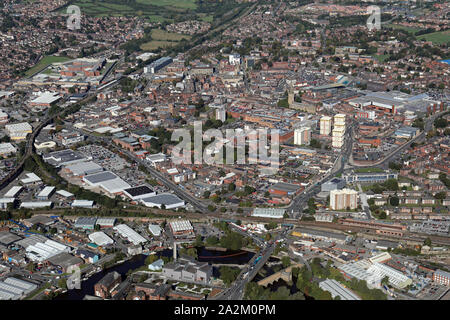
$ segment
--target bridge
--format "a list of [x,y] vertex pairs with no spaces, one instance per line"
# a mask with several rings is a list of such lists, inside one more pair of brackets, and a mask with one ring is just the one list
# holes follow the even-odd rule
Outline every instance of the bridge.
[[300,268],[304,265],[302,264],[297,264],[288,267],[265,278],[257,282],[258,285],[262,286],[266,286],[275,282],[279,280],[280,279],[282,279],[287,282],[292,281],[292,268],[296,267]]

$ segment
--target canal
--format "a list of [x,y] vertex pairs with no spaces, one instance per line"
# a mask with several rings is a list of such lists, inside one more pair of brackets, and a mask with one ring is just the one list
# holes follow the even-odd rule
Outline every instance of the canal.
[[[82,300],[85,295],[94,295],[94,285],[104,277],[107,273],[115,271],[122,275],[122,280],[126,279],[126,275],[129,270],[133,270],[143,266],[147,257],[146,255],[137,255],[122,263],[106,269],[94,274],[86,280],[81,282],[81,289],[73,289],[66,292],[55,297],[54,300]],[[254,253],[240,250],[236,251],[231,250],[223,251],[208,250],[203,247],[197,247],[198,261],[203,262],[207,262],[213,265],[216,264],[246,264],[253,257]],[[169,249],[165,249],[156,253],[160,257],[172,257],[173,251]],[[216,277],[219,275],[217,268],[213,268],[213,276]]]

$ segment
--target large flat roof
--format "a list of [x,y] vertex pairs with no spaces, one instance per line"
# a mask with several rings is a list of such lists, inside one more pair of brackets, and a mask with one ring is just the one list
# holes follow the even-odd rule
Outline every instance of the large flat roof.
[[184,201],[175,195],[167,193],[164,194],[161,194],[154,196],[142,199],[142,201],[149,203],[157,204],[162,205],[172,205],[177,204],[182,202]]

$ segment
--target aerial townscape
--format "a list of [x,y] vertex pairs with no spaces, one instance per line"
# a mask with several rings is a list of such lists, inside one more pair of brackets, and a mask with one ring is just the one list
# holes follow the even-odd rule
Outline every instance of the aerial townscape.
[[0,0],[0,300],[306,300],[395,300],[450,300],[450,2],[445,0],[294,0]]

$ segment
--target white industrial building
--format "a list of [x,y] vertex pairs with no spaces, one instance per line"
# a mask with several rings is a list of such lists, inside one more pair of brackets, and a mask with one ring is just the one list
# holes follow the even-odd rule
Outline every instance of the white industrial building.
[[103,232],[101,231],[97,232],[92,233],[88,236],[91,241],[100,246],[105,246],[111,244],[115,243],[114,242],[110,237]]
[[359,297],[350,290],[345,287],[337,281],[333,279],[326,279],[326,280],[319,283],[319,286],[322,290],[330,292],[331,295],[333,299],[337,296],[339,296],[341,300],[361,300],[361,298]]
[[23,187],[21,186],[14,186],[3,196],[6,198],[16,198],[19,193],[23,190]]
[[75,200],[71,203],[71,207],[88,208],[92,208],[94,204],[94,201],[90,200]]
[[8,208],[8,204],[15,204],[13,203],[17,200],[14,198],[0,198],[0,209],[6,209]]
[[46,186],[43,190],[39,192],[39,194],[35,197],[39,200],[40,200],[44,201],[49,199],[54,192],[55,191],[55,187],[51,186]]
[[406,287],[411,284],[412,284],[412,280],[402,273],[390,267],[380,263],[376,262],[366,270],[371,274],[377,278],[381,281],[386,275],[389,279],[389,283],[394,287],[402,289]]
[[12,277],[8,277],[0,283],[0,300],[17,300],[29,294],[34,290],[37,289],[37,285],[33,283]]
[[118,232],[121,236],[125,238],[129,241],[136,245],[147,242],[148,240],[143,237],[135,231],[128,226],[124,224],[116,225],[113,229]]
[[26,208],[30,209],[41,208],[50,207],[52,206],[52,202],[50,201],[32,201],[30,202],[23,202],[20,204],[20,208]]
[[256,217],[273,218],[283,218],[284,214],[286,211],[285,209],[271,208],[255,208],[253,211],[252,216]]
[[60,99],[60,95],[58,93],[48,92],[42,92],[44,93],[39,93],[38,97],[31,101],[30,103],[33,104],[39,104],[39,105],[43,104],[47,104],[49,105],[59,100]]
[[26,175],[26,178],[21,179],[21,182],[26,185],[35,183],[43,181],[42,180],[42,179],[34,173],[28,173],[24,175]]
[[75,176],[82,176],[94,174],[103,171],[102,167],[96,163],[91,161],[87,161],[85,162],[83,161],[66,166],[65,169]]
[[0,143],[0,156],[1,156],[5,157],[9,155],[17,152],[17,150],[12,144],[8,142],[9,143]]
[[41,262],[48,259],[53,256],[64,252],[69,253],[71,250],[71,248],[67,246],[52,240],[46,238],[40,235],[33,235],[28,238],[23,239],[17,242],[17,243],[25,248],[27,258],[35,262]]
[[102,217],[97,219],[96,224],[100,226],[102,228],[112,228],[114,225],[116,221],[116,218]]
[[156,192],[149,187],[145,185],[141,185],[143,186],[139,186],[126,189],[123,190],[123,193],[132,200],[134,200],[134,201],[146,198],[151,197],[156,195]]
[[149,231],[151,232],[153,236],[160,236],[161,234],[162,229],[161,228],[159,225],[151,224],[148,227]]
[[173,221],[169,223],[170,227],[171,228],[173,232],[188,231],[193,230],[193,227],[189,220],[179,220],[177,221]]
[[74,196],[75,195],[65,190],[59,190],[55,192],[57,193],[55,194],[57,194],[65,198],[69,198]]
[[24,140],[29,133],[32,133],[32,127],[29,123],[25,122],[22,123],[8,124],[5,125],[5,130],[9,137],[13,140]]
[[185,203],[184,201],[179,198],[175,195],[168,193],[163,193],[158,195],[142,199],[141,200],[141,201],[145,206],[150,207],[157,207],[161,209],[164,204],[165,209],[173,209],[181,207],[184,207]]
[[96,174],[88,175],[83,177],[83,181],[87,183],[89,186],[96,187],[100,187],[106,191],[111,194],[119,193],[126,189],[130,188],[131,186],[115,174],[109,171],[104,171]]

